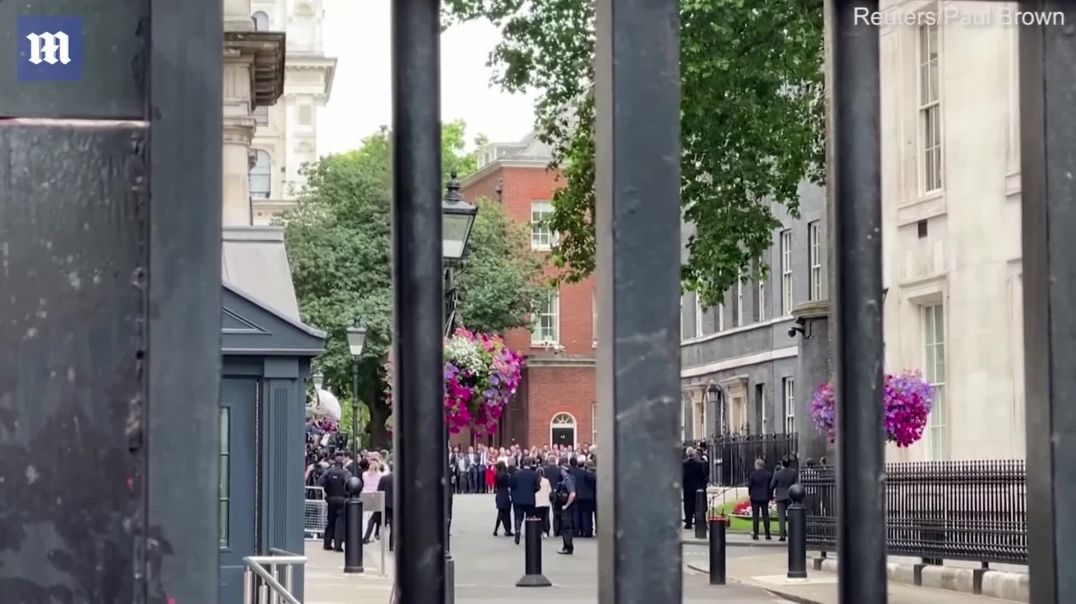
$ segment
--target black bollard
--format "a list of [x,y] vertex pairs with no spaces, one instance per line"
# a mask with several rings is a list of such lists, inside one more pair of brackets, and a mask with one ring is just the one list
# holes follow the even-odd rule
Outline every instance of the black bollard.
[[516,583],[516,587],[544,587],[551,586],[551,582],[542,574],[542,548],[540,519],[531,517],[525,520],[526,531],[525,536],[525,575]]
[[788,507],[786,511],[789,528],[788,559],[788,568],[787,577],[791,579],[807,579],[806,560],[807,541],[806,520],[806,510],[802,503],[805,493],[804,487],[798,483],[789,487],[789,495],[792,502]]
[[362,526],[363,506],[361,498],[362,479],[352,476],[346,486],[348,499],[345,503],[345,563],[344,572],[351,574],[364,573],[363,556],[363,541]]
[[709,521],[709,560],[710,566],[709,579],[710,585],[726,585],[726,517],[712,517]]
[[707,505],[707,493],[705,488],[703,489],[698,489],[695,494],[695,510],[693,523],[696,539],[707,539],[707,518],[708,514]]

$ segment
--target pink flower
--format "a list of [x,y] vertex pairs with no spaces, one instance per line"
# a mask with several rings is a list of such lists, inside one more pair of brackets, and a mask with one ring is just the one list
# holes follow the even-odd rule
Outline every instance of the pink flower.
[[[882,405],[884,410],[883,421],[888,441],[893,442],[899,447],[907,447],[921,439],[933,404],[933,389],[918,372],[908,371],[898,374],[885,374]],[[819,386],[812,396],[811,407],[811,415],[816,429],[826,435],[832,443],[835,438],[836,408],[836,392],[830,383],[824,383]]]

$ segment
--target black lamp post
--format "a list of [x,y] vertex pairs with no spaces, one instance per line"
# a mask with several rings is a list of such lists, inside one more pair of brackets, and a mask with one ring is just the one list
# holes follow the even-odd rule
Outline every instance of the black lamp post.
[[[455,306],[456,292],[453,276],[454,270],[463,260],[477,211],[476,207],[468,203],[462,198],[457,174],[453,172],[447,185],[445,197],[442,202],[442,217],[443,259],[445,267],[445,335],[450,335],[455,325]],[[450,536],[452,497],[450,482],[450,469],[447,462],[447,453],[449,449],[449,440],[447,422],[445,417],[442,448],[446,456],[442,485],[445,502],[445,557],[446,603],[450,604],[454,603],[454,564],[450,551]]]
[[352,439],[351,444],[352,458],[357,464],[359,451],[359,431],[360,427],[359,414],[359,377],[358,370],[359,362],[365,343],[367,329],[361,318],[355,317],[352,324],[347,330],[347,338],[349,349],[353,362],[353,384],[354,388],[352,402]]
[[718,414],[718,435],[724,435],[727,431],[724,404],[721,390],[716,383],[711,382],[708,386],[707,391],[709,401],[716,405]]

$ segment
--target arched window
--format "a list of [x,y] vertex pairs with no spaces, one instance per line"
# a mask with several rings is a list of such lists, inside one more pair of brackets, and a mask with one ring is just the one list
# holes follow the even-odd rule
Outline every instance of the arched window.
[[268,152],[261,150],[256,150],[256,161],[249,173],[249,179],[250,197],[257,199],[268,199],[270,196],[271,180],[271,158]]
[[269,16],[264,11],[259,11],[254,13],[252,17],[256,31],[269,31]]
[[572,446],[576,445],[577,429],[576,419],[569,413],[562,412],[555,414],[550,423],[550,444],[557,444],[563,446]]

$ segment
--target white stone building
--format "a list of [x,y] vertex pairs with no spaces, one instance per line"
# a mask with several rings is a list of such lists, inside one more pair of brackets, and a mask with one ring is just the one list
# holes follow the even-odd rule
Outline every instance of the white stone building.
[[882,179],[885,306],[884,311],[887,372],[919,368],[937,388],[937,401],[925,438],[907,451],[889,447],[888,459],[897,461],[1024,457],[1024,410],[1019,159],[1016,28],[1003,24],[1004,11],[1012,11],[1013,4],[962,2],[883,1],[881,36]]
[[266,225],[283,212],[293,207],[304,183],[301,171],[303,165],[318,160],[316,134],[318,109],[326,104],[331,93],[337,58],[325,57],[322,42],[322,24],[324,13],[321,0],[250,0],[251,16],[258,31],[281,31],[286,33],[286,58],[283,96],[275,105],[258,108],[253,115],[256,125],[252,147],[252,165],[249,178],[253,225]]

